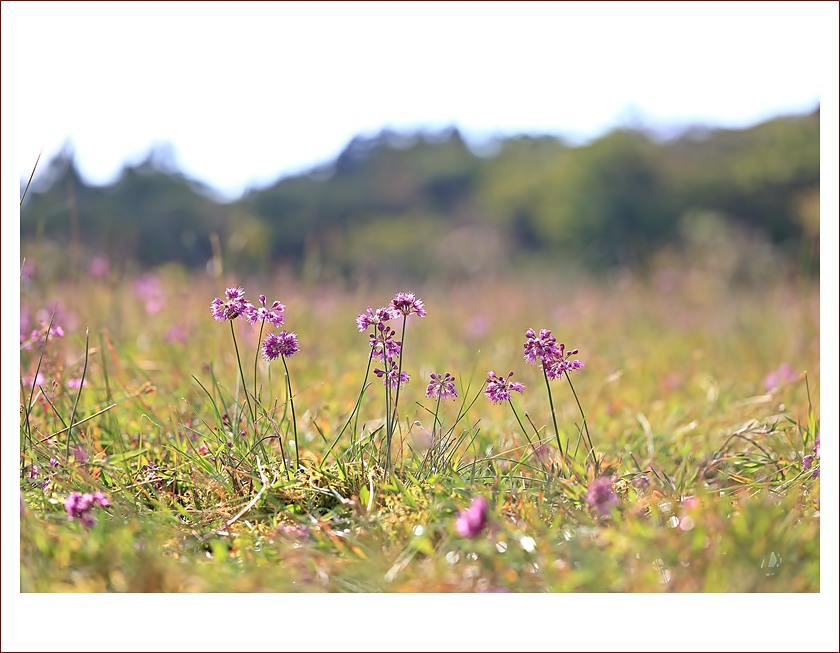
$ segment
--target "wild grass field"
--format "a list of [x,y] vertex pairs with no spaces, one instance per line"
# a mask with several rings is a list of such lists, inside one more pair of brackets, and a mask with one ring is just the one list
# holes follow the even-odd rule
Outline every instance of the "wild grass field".
[[[20,590],[34,592],[820,592],[820,309],[818,284],[799,280],[740,288],[708,271],[676,270],[647,281],[630,276],[571,284],[551,275],[405,287],[384,279],[361,289],[304,285],[283,277],[191,276],[174,267],[125,277],[103,268],[65,281],[49,275],[49,262],[34,260],[21,277],[20,428]],[[386,386],[376,369],[396,380]]]

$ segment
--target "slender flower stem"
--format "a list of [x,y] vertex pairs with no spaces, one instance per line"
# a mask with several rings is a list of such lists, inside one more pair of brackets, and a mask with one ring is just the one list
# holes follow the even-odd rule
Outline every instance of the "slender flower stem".
[[515,409],[511,399],[507,399],[509,404],[517,421],[527,440],[533,447],[533,442],[528,434],[517,413]]
[[[374,348],[372,346],[368,362],[364,379],[362,386],[354,407],[329,449],[322,459],[321,465],[323,465],[345,431],[348,427],[352,419],[359,409],[365,392],[372,362]],[[351,432],[350,445],[351,457],[354,447],[354,440],[356,425]]]
[[548,394],[551,412],[555,433],[557,443],[561,458],[561,467],[565,461],[565,457],[559,435],[559,431],[556,419],[556,415],[551,390],[544,363],[542,367]]
[[[390,396],[390,384],[387,375],[383,378],[387,379],[385,385],[386,415],[386,445],[385,468],[386,474],[389,470],[390,466],[391,419],[392,418]],[[387,363],[385,366],[387,374]]]
[[84,364],[78,390],[71,413],[67,436],[66,444],[65,459],[69,459],[71,439],[77,408],[84,384],[88,364],[89,352],[89,331],[87,328],[86,331],[85,354]]
[[[438,387],[438,397],[434,417],[432,436],[432,441],[430,446],[434,446],[435,440],[435,429],[438,423],[439,423],[438,419],[439,409],[441,401],[442,389]],[[441,432],[442,430],[442,423],[441,425]]]
[[259,357],[260,345],[262,341],[262,335],[264,327],[265,321],[266,320],[262,320],[256,349],[255,353],[254,368],[254,389],[255,397],[259,398],[260,394],[258,391],[257,380],[257,366]]
[[584,430],[585,430],[590,450],[587,456],[594,455],[594,449],[588,427],[586,416],[577,395],[567,370],[565,374],[578,406],[582,418]]
[[[401,385],[401,375],[405,336],[405,330],[408,315],[403,315],[403,320],[400,344],[400,352],[398,369],[396,395],[394,403],[393,417],[391,418],[389,427],[387,431],[387,448],[388,446],[387,459],[390,463],[390,450],[391,442],[394,430],[395,423],[399,423],[398,407]],[[387,464],[385,469],[390,469],[390,464]]]
[[240,375],[243,386],[243,390],[245,394],[249,409],[250,414],[253,422],[256,422],[256,416],[253,408],[251,404],[242,367],[233,323],[233,319],[230,322],[231,333],[233,338]]
[[296,419],[291,382],[285,356],[281,355],[283,362],[286,375],[286,382],[292,418],[293,432],[295,448],[296,466],[296,474],[300,467],[300,463],[298,439],[296,424]]

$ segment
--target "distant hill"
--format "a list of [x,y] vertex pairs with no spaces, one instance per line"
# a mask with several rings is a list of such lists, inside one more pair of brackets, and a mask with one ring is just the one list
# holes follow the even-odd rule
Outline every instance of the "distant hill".
[[354,138],[337,159],[306,174],[285,178],[230,203],[215,202],[210,192],[151,156],[143,164],[126,168],[114,184],[95,188],[80,178],[70,153],[48,163],[48,186],[29,191],[21,213],[22,251],[39,242],[74,243],[81,260],[103,251],[114,261],[132,261],[144,268],[175,261],[189,267],[204,267],[213,253],[212,233],[218,236],[227,266],[247,273],[283,265],[314,277],[364,278],[387,273],[411,277],[474,275],[501,261],[538,265],[570,260],[596,271],[620,265],[644,269],[663,246],[680,246],[700,216],[715,215],[718,222],[773,243],[792,257],[819,237],[819,110],[809,115],[778,118],[745,130],[691,130],[666,143],[640,131],[616,130],[588,144],[573,147],[554,137],[513,137],[499,142],[494,156],[476,156],[456,130],[408,134],[385,131],[373,138]]

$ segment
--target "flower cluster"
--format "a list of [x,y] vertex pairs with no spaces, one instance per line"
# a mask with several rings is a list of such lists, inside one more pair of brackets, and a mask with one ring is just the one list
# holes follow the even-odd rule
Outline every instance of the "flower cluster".
[[271,362],[281,356],[288,358],[292,356],[300,350],[299,344],[295,333],[289,333],[284,330],[279,333],[271,333],[267,335],[264,341],[262,349],[264,358]]
[[390,385],[391,389],[396,389],[400,386],[404,385],[409,382],[410,378],[409,374],[404,371],[400,372],[397,363],[394,359],[388,358],[385,363],[385,369],[374,368],[374,372],[377,377],[383,379],[383,384]]
[[532,364],[540,363],[543,367],[548,378],[554,380],[561,377],[565,372],[581,370],[585,364],[579,360],[571,360],[570,358],[578,353],[577,348],[566,352],[564,343],[557,344],[556,339],[551,334],[550,330],[541,329],[538,337],[533,329],[529,328],[525,332],[526,340],[524,346],[524,357],[526,361]]
[[399,314],[406,316],[415,314],[419,317],[424,317],[426,313],[422,300],[415,298],[414,293],[397,293],[391,301],[390,307]]
[[397,317],[398,315],[394,310],[389,307],[383,307],[379,308],[374,311],[371,307],[367,307],[366,312],[358,315],[356,322],[359,332],[363,332],[371,326],[377,326]]
[[455,386],[455,377],[446,372],[444,376],[433,373],[430,376],[430,381],[426,390],[426,396],[430,398],[439,397],[440,399],[457,398],[457,392]]
[[395,330],[388,326],[387,322],[399,318],[402,314],[405,318],[413,314],[423,318],[426,314],[423,302],[412,293],[397,293],[387,307],[380,307],[374,311],[371,307],[367,307],[366,311],[358,315],[355,321],[359,331],[363,332],[372,327],[374,332],[370,334],[369,344],[372,350],[372,357],[382,362],[384,369],[374,368],[374,372],[378,378],[382,379],[384,384],[396,389],[409,381],[410,377],[408,373],[400,371],[399,362],[402,350],[402,342],[394,340]]
[[513,375],[512,370],[507,377],[501,376],[497,376],[493,370],[487,373],[486,385],[484,393],[493,403],[498,403],[509,400],[511,395],[511,391],[522,393],[525,386],[519,382],[513,382],[509,380]]
[[221,322],[233,320],[241,316],[246,316],[254,307],[244,299],[244,289],[241,287],[232,287],[225,290],[225,299],[215,298],[211,304],[210,308],[213,316],[216,321]]
[[487,515],[489,506],[487,500],[483,497],[476,497],[472,502],[468,509],[459,512],[455,522],[455,530],[460,536],[472,539],[480,535],[486,526],[488,519]]
[[599,477],[591,482],[588,488],[586,497],[589,504],[596,508],[602,516],[609,514],[612,506],[617,505],[618,499],[613,488],[614,483],[612,477]]
[[109,500],[100,492],[80,494],[74,491],[65,501],[64,505],[70,520],[78,519],[84,524],[89,527],[95,525],[95,520],[91,512],[95,506],[106,507],[110,505]]
[[278,301],[274,301],[270,308],[266,306],[266,299],[264,295],[260,295],[259,300],[261,305],[257,308],[250,304],[246,310],[245,317],[250,324],[262,323],[266,321],[278,328],[282,325],[285,319],[282,314],[286,307]]

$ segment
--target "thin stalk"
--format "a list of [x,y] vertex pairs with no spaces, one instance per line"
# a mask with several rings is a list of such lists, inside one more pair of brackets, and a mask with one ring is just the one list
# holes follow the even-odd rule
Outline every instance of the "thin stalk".
[[264,327],[265,321],[266,320],[262,320],[259,334],[258,341],[255,353],[254,368],[254,389],[255,397],[258,401],[260,398],[260,393],[258,392],[257,377],[257,368],[259,355],[260,345],[262,341],[262,335]]
[[588,427],[586,416],[575,390],[567,370],[564,373],[568,381],[573,394],[582,417],[583,427],[585,431],[590,450],[589,455],[594,455],[594,449]]
[[86,328],[86,335],[85,356],[84,365],[76,398],[74,403],[69,422],[69,426],[67,430],[67,434],[65,458],[69,460],[71,439],[75,418],[77,408],[84,385],[89,356],[89,330]]
[[296,474],[300,468],[300,463],[298,439],[296,424],[296,419],[291,382],[285,356],[281,355],[283,362],[286,375],[286,382],[292,418],[293,432],[295,446]]
[[230,326],[236,353],[237,361],[244,392],[252,420],[252,422],[256,422],[256,416],[253,408],[251,404],[242,368],[241,361],[233,324],[233,320],[230,320]]
[[549,380],[547,376],[547,372],[543,363],[542,368],[548,394],[553,424],[555,429],[555,433],[557,445],[560,452],[561,467],[564,467],[565,457],[559,434],[559,429],[556,420],[556,416]]
[[[394,429],[393,426],[396,421],[398,424],[398,407],[401,385],[401,374],[405,337],[405,329],[408,315],[404,315],[401,333],[400,348],[400,352],[398,369],[396,395],[394,403],[394,415],[390,422],[391,427],[388,431],[387,441],[388,451],[387,457],[390,462],[390,447]],[[390,464],[386,467],[390,470]],[[384,348],[383,353],[384,356]]]
[[37,158],[31,174],[20,200],[20,206],[22,206],[23,201],[27,193],[29,187],[34,176],[35,171],[40,159],[41,153],[40,151]]
[[[348,417],[346,422],[339,432],[323,458],[319,470],[330,454],[349,425],[354,416],[359,409],[365,392],[367,388],[367,382],[372,362],[374,348],[372,346],[363,383],[355,405]],[[352,455],[355,432],[351,432],[350,450]]]

